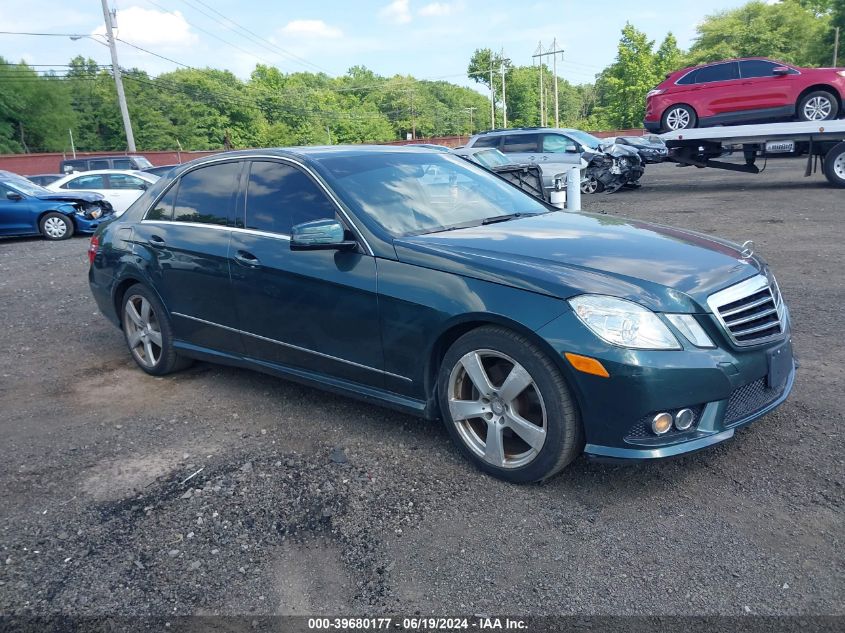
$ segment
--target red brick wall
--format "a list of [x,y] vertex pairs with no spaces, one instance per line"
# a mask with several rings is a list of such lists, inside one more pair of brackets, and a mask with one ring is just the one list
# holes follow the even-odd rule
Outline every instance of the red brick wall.
[[[41,154],[12,154],[0,155],[0,170],[5,170],[24,175],[31,175],[47,173],[59,173],[60,160],[72,158],[71,154],[53,153]],[[218,151],[201,151],[187,152],[165,151],[143,151],[137,153],[146,157],[154,166],[188,162],[193,159],[218,153]],[[453,148],[463,145],[469,140],[469,136],[447,136],[423,139],[394,141],[384,144],[395,145],[422,144],[421,143],[442,145]],[[590,133],[602,138],[613,136],[639,136],[645,133],[642,129],[630,129],[628,130],[596,131]],[[110,155],[115,156],[125,155],[125,152],[77,152],[77,157]]]
[[[12,154],[0,155],[0,169],[24,175],[30,175],[50,173],[61,173],[59,169],[60,162],[64,159],[72,159],[72,154],[52,153],[45,153],[41,154]],[[212,151],[188,152],[162,151],[144,151],[137,153],[146,157],[154,165],[164,165],[190,161],[195,158],[211,155],[218,152]],[[125,152],[77,152],[77,158],[89,156],[123,156]]]

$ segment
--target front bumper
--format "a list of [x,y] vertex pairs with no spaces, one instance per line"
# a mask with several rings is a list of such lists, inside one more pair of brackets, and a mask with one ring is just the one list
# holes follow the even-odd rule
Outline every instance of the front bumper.
[[81,234],[93,234],[102,223],[113,218],[115,214],[111,213],[105,214],[98,218],[94,219],[87,218],[81,213],[74,213],[73,218],[75,228],[75,232]]
[[[553,348],[578,402],[586,439],[585,454],[614,459],[650,459],[668,457],[695,451],[731,438],[736,429],[754,421],[778,407],[789,395],[794,383],[796,368],[793,358],[787,311],[784,338],[753,348],[737,349],[728,342],[710,315],[700,315],[702,324],[718,347],[711,349],[696,348],[688,345],[682,350],[667,351],[626,349],[608,345],[587,330],[570,311],[538,331]],[[671,412],[690,407],[695,413],[695,424],[687,431],[673,430],[662,436],[653,435],[647,424],[657,412]],[[598,359],[611,375],[607,378],[582,373],[573,369],[563,357],[568,351]],[[786,376],[776,388],[767,387],[770,365],[769,353],[780,349]]]

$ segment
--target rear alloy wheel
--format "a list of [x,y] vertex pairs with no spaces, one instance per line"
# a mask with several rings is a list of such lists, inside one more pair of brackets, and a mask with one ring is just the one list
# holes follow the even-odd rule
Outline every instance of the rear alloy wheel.
[[72,220],[62,213],[54,212],[49,212],[42,217],[39,224],[41,233],[45,239],[55,241],[67,239],[73,235],[74,231],[74,226]]
[[137,284],[128,289],[124,296],[122,313],[123,327],[126,342],[135,361],[145,372],[154,375],[163,375],[181,369],[191,362],[177,355],[172,344],[172,328],[164,307],[155,295],[143,285]]
[[674,131],[684,129],[695,128],[697,124],[697,115],[689,106],[683,105],[677,105],[669,107],[662,117],[662,128],[667,131]]
[[497,477],[514,482],[540,481],[554,475],[576,457],[582,449],[580,423],[568,389],[559,371],[542,351],[521,335],[499,327],[482,327],[467,334],[456,341],[445,355],[438,380],[438,396],[442,413],[450,435],[464,453],[483,470]]
[[810,93],[804,96],[799,102],[797,109],[798,119],[802,121],[814,121],[831,120],[836,118],[839,109],[837,100],[830,92],[818,90]]

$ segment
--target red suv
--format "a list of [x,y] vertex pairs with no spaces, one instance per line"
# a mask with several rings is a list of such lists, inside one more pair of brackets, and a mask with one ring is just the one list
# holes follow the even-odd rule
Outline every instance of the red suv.
[[653,132],[794,117],[804,121],[835,119],[842,109],[845,92],[845,68],[802,68],[762,58],[728,60],[680,70],[668,75],[666,80],[648,93],[644,127]]

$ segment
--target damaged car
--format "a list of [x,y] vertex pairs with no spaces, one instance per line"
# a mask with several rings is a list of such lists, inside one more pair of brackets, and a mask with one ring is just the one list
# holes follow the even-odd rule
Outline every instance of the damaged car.
[[659,136],[653,135],[648,135],[644,136],[620,136],[605,140],[621,145],[631,146],[636,150],[644,164],[654,164],[662,162],[668,157],[668,149],[665,143]]
[[547,203],[552,203],[555,191],[562,191],[566,188],[567,176],[566,172],[560,172],[556,173],[552,170],[543,170],[543,164],[529,163],[516,163],[512,161],[498,149],[490,148],[463,148],[455,149],[454,153],[489,170],[533,196]]
[[0,236],[17,236],[40,235],[49,240],[61,240],[70,238],[73,234],[93,234],[100,224],[114,215],[112,206],[101,194],[90,192],[53,192],[33,183],[22,176],[6,171],[0,170]]
[[542,166],[544,173],[552,172],[557,173],[564,172],[575,165],[580,165],[582,160],[586,162],[581,187],[583,193],[614,192],[625,186],[635,186],[644,171],[642,160],[635,148],[606,141],[580,130],[565,128],[514,128],[478,133],[467,142],[467,148],[497,148],[516,163],[535,163]]

